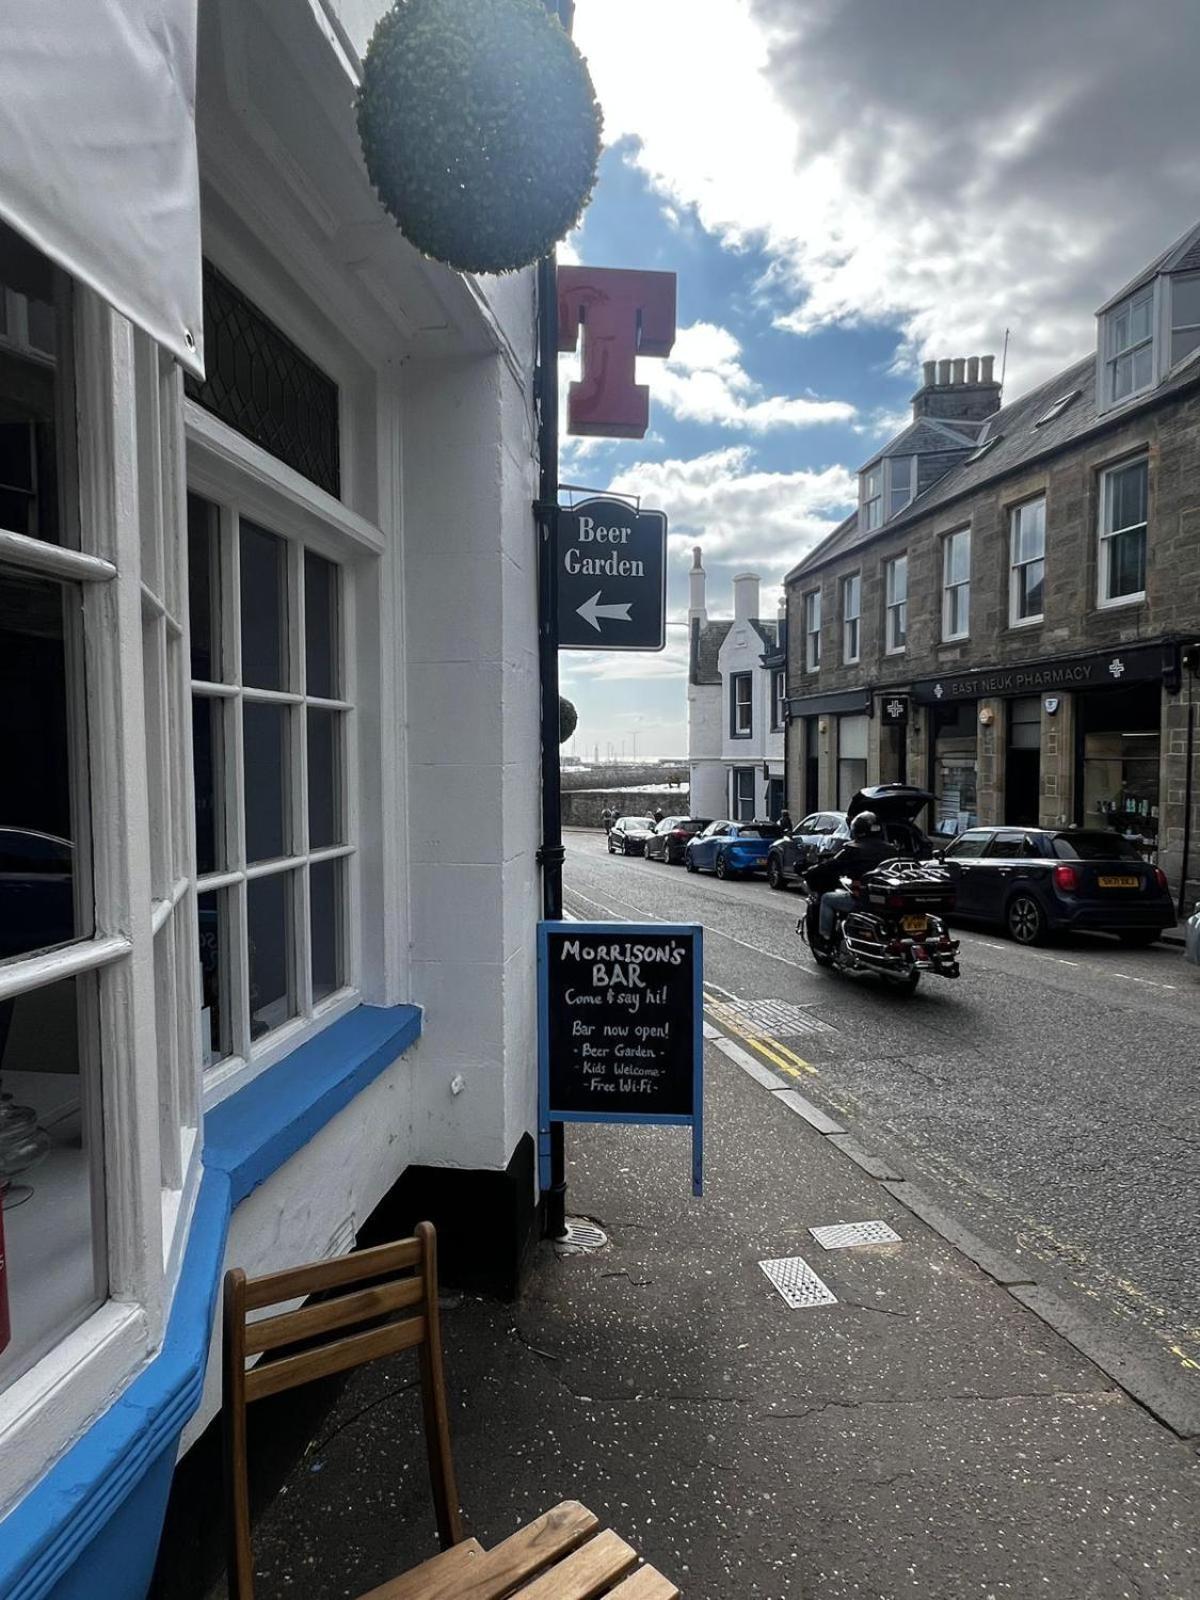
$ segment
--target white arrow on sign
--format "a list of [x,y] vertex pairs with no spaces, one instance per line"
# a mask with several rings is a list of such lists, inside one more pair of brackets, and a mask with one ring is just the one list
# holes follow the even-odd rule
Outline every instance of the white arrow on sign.
[[630,621],[630,610],[631,602],[608,604],[599,604],[601,591],[597,591],[594,595],[577,608],[577,613],[597,631],[601,631],[599,618],[610,617],[615,620]]

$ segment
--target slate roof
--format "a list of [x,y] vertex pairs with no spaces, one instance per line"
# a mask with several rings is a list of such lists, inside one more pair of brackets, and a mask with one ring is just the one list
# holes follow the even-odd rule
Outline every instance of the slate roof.
[[983,422],[963,420],[943,420],[922,416],[908,426],[864,465],[869,466],[880,458],[944,452],[955,449],[969,450],[975,448]]
[[[1200,382],[1200,350],[1181,361],[1158,386],[1126,404],[1098,415],[1096,407],[1096,355],[1090,354],[988,418],[979,442],[996,439],[995,445],[974,462],[968,456],[877,530],[860,530],[855,512],[786,576],[785,583],[917,521],[929,512],[1035,461],[1056,454],[1090,434],[1152,406]],[[1075,391],[1079,394],[1061,413],[1041,426],[1036,425],[1057,399]]]

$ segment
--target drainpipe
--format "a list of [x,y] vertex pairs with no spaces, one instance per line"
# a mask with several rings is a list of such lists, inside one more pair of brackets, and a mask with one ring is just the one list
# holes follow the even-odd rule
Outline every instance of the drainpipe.
[[1194,691],[1197,675],[1200,670],[1200,644],[1191,644],[1182,651],[1182,664],[1188,675],[1188,707],[1185,758],[1184,817],[1180,877],[1177,911],[1181,918],[1186,915],[1185,902],[1191,843],[1191,824],[1193,805],[1194,754],[1196,713]]

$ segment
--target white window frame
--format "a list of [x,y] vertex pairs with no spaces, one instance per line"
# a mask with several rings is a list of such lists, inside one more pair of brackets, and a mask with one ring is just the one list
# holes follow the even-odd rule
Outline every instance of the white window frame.
[[771,674],[771,717],[770,730],[775,733],[785,728],[785,718],[787,694],[786,689],[786,671],[782,668],[773,668]]
[[[907,551],[885,561],[885,655],[904,655],[907,645]],[[900,597],[896,595],[896,573],[902,563],[904,572],[904,592]],[[902,635],[899,643],[894,642],[898,632]]]
[[[1036,612],[1022,615],[1020,611],[1021,579],[1024,568],[1040,563],[1043,570],[1043,587],[1045,578],[1046,524],[1046,496],[1040,494],[1009,508],[1009,626],[1015,628],[1040,624],[1044,619],[1044,587],[1042,609]],[[1036,507],[1041,507],[1042,536],[1040,552],[1034,556],[1026,556],[1018,561],[1018,544],[1025,514]]]
[[804,636],[804,648],[805,670],[810,673],[820,671],[821,603],[821,589],[806,591],[803,598]]
[[[916,495],[917,459],[916,455],[902,455],[886,458],[886,521],[897,515],[911,504]],[[894,504],[895,498],[898,491],[895,484],[896,468],[900,462],[908,463],[909,477],[906,497],[902,504]]]
[[[1157,380],[1156,333],[1159,313],[1157,280],[1139,288],[1105,314],[1102,328],[1103,346],[1103,410],[1123,405],[1152,388]],[[1149,375],[1146,381],[1118,397],[1115,392],[1117,365],[1128,358],[1132,366],[1137,352],[1146,348],[1150,350]],[[1148,334],[1117,347],[1117,325],[1122,316],[1131,315],[1134,309],[1148,303]]]
[[1177,333],[1191,332],[1200,334],[1200,322],[1196,321],[1184,323],[1175,321],[1175,300],[1176,290],[1181,280],[1200,282],[1200,272],[1187,272],[1169,277],[1170,314],[1166,335],[1167,342],[1166,355],[1166,364],[1169,369],[1184,361],[1192,359],[1196,353],[1194,349],[1177,358],[1174,355],[1174,341]]
[[863,526],[867,532],[881,527],[884,520],[884,504],[885,482],[884,464],[882,459],[863,471],[861,475],[861,502]]
[[[1140,527],[1143,535],[1143,573],[1148,569],[1148,535],[1150,484],[1148,455],[1143,454],[1113,464],[1100,471],[1098,482],[1098,508],[1097,604],[1100,609],[1110,609],[1143,603],[1146,597],[1145,588],[1131,594],[1112,597],[1108,593],[1110,572],[1111,542],[1116,536]],[[1115,475],[1141,465],[1146,472],[1146,522],[1139,524],[1131,524],[1128,528],[1112,529],[1106,527],[1108,512],[1108,484]]]
[[[971,531],[969,527],[956,530],[944,536],[942,542],[942,642],[955,642],[968,638],[970,633],[971,545]],[[957,540],[965,540],[967,555],[967,577],[951,583],[950,574],[953,547]],[[954,599],[960,591],[965,592],[963,607],[963,625],[955,630],[951,628],[950,621]]]
[[[174,1021],[155,1003],[154,936],[172,919],[183,898],[156,898],[155,861],[169,884],[186,831],[168,841],[152,824],[145,765],[152,745],[141,737],[147,712],[158,724],[151,740],[171,725],[162,703],[144,695],[143,666],[181,623],[157,579],[142,585],[142,545],[157,542],[157,520],[167,541],[177,512],[178,374],[160,362],[157,351],[93,293],[76,283],[73,290],[78,504],[82,547],[79,551],[14,534],[0,535],[0,552],[10,565],[79,583],[85,612],[82,644],[95,925],[92,938],[7,963],[0,970],[0,996],[8,996],[76,974],[95,974],[95,998],[89,1008],[103,1123],[106,1299],[37,1363],[0,1392],[0,1505],[27,1487],[32,1464],[53,1459],[160,1343],[182,1230],[175,1225],[186,1213],[198,1176],[196,1083],[187,1060],[168,1042],[164,1083],[155,1033],[165,1017],[169,1039]],[[166,782],[184,781],[178,737],[164,753],[172,768]],[[143,650],[146,616],[163,621],[147,630],[152,646]],[[165,1139],[160,1115],[175,1118]]]
[[[307,939],[309,908],[306,873],[299,880],[299,907],[293,921],[300,943],[291,959],[299,1012],[254,1042],[249,1039],[248,970],[225,967],[230,989],[233,1052],[203,1071],[204,1104],[209,1107],[228,1096],[363,1001],[363,887],[361,867],[361,757],[358,726],[376,688],[357,660],[355,614],[364,585],[378,583],[378,562],[386,547],[379,529],[189,399],[184,403],[188,489],[221,508],[221,627],[240,664],[240,587],[233,582],[232,549],[236,522],[241,516],[284,540],[288,548],[288,605],[295,615],[302,604],[302,551],[309,549],[340,567],[343,689],[337,701],[318,700],[295,688],[285,691],[246,689],[240,683],[204,684],[199,693],[231,702],[235,736],[226,742],[225,783],[226,833],[232,848],[228,866],[197,879],[197,894],[232,889],[233,947],[243,948],[246,884],[279,871],[292,872],[330,858],[344,862],[343,987],[313,1005]],[[294,853],[269,863],[244,863],[244,814],[234,800],[241,795],[241,705],[248,700],[333,709],[346,717],[343,752],[345,844]],[[293,840],[306,838],[307,774],[302,768],[304,741],[293,741],[290,808]],[[292,685],[302,683],[301,630],[287,630]]]
[[861,656],[861,571],[845,575],[841,580],[842,640],[842,660],[845,665],[858,664]]

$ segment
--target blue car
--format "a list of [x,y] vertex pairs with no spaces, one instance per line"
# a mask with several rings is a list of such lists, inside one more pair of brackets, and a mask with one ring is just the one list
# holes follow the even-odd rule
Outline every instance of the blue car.
[[688,871],[713,870],[718,878],[725,879],[738,875],[765,872],[770,844],[781,836],[781,828],[770,822],[737,822],[721,820],[712,822],[701,834],[688,842],[683,856]]

